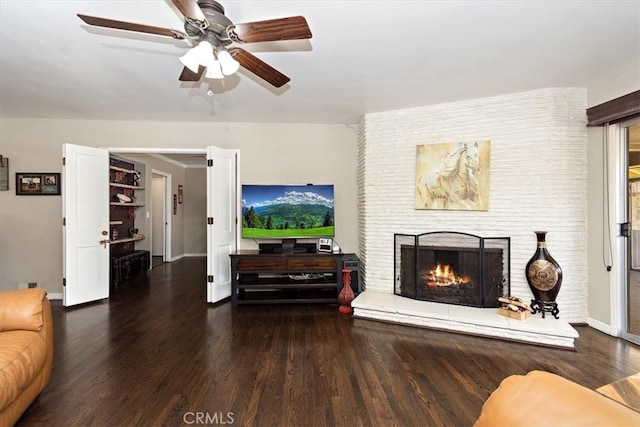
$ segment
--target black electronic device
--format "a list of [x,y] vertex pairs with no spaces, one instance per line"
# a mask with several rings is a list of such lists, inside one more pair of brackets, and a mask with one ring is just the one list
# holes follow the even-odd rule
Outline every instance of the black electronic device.
[[283,243],[259,243],[259,252],[264,254],[269,253],[317,253],[317,245],[314,243],[307,243],[289,242],[283,241]]

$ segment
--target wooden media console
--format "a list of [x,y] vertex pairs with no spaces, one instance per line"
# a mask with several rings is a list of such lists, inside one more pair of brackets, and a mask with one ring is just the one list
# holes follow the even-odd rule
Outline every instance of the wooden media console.
[[337,296],[343,285],[342,277],[343,259],[344,254],[322,253],[299,253],[293,252],[271,253],[264,253],[254,250],[244,250],[230,255],[232,275],[232,304],[234,308],[241,304],[305,303],[337,303]]

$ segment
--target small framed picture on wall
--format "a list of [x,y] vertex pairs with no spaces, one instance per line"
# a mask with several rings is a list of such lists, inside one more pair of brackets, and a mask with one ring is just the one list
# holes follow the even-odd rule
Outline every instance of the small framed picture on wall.
[[179,204],[183,204],[183,185],[178,185],[178,202]]
[[61,173],[16,173],[16,195],[61,195]]

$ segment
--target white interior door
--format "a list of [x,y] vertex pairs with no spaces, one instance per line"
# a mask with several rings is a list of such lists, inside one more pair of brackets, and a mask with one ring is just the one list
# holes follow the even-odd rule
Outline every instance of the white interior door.
[[64,165],[62,174],[63,234],[63,273],[64,277],[63,296],[63,306],[70,306],[109,297],[109,204],[109,154],[108,150],[68,144],[63,144]]
[[207,302],[213,303],[231,296],[231,272],[229,255],[237,249],[237,224],[236,220],[237,208],[237,187],[238,183],[237,150],[226,150],[215,147],[208,147],[207,152],[207,224]]

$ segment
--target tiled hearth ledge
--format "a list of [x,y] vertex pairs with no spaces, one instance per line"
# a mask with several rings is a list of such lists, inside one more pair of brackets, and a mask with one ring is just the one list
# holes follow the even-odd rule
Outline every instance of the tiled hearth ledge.
[[521,321],[500,316],[495,308],[478,308],[413,300],[392,294],[372,291],[363,291],[352,303],[355,317],[417,326],[516,341],[566,348],[574,348],[574,339],[580,335],[568,322],[562,320],[562,311],[559,319],[554,319],[549,313],[544,320],[539,313]]

